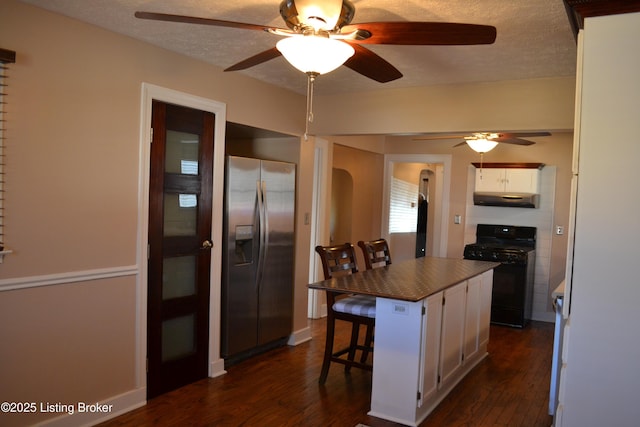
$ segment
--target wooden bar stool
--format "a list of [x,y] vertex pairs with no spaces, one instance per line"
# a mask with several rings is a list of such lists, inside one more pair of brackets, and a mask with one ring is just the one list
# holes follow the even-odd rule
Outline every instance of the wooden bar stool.
[[370,241],[360,241],[357,243],[363,253],[367,271],[378,266],[389,265],[392,263],[391,256],[388,244],[386,240],[382,238]]
[[[325,384],[331,362],[343,364],[346,372],[355,367],[371,371],[373,366],[365,362],[372,351],[373,333],[375,322],[375,307],[376,301],[375,297],[363,295],[352,295],[336,292],[326,291],[328,312],[327,319],[325,349],[319,384]],[[342,245],[330,246],[317,246],[315,249],[322,261],[324,276],[326,280],[342,274],[352,274],[358,272],[357,262],[353,245],[348,242]],[[333,351],[336,319],[352,323],[352,332],[349,346],[337,351]],[[366,325],[366,334],[363,346],[358,343],[359,330],[361,325]],[[360,360],[355,359],[357,349],[362,352]]]

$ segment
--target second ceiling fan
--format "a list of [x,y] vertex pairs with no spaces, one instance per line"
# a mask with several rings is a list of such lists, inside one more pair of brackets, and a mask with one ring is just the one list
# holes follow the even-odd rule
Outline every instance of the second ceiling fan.
[[504,132],[479,132],[468,135],[436,135],[412,138],[415,140],[431,140],[454,139],[463,139],[463,141],[455,145],[455,147],[467,145],[477,152],[482,153],[488,152],[500,143],[512,144],[526,146],[535,144],[535,142],[522,138],[525,137],[536,137],[551,136],[550,132],[514,132],[510,133]]

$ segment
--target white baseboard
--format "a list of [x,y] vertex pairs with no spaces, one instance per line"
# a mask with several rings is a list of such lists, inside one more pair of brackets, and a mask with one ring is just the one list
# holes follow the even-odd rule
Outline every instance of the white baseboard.
[[311,331],[309,327],[306,327],[299,330],[293,332],[289,337],[287,344],[291,346],[296,346],[303,343],[312,340]]
[[224,368],[224,359],[221,359],[221,358],[211,362],[209,368],[209,378],[213,378],[226,374],[226,370]]

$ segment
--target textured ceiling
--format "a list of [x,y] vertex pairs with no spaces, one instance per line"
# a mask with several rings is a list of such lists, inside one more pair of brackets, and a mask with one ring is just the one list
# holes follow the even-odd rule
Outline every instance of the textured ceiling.
[[[384,84],[373,81],[345,67],[320,77],[316,84],[316,94],[325,94],[444,84],[571,76],[575,74],[576,45],[562,0],[352,0],[357,9],[353,23],[380,21],[440,21],[491,25],[497,28],[496,42],[491,45],[465,46],[394,46],[366,45],[404,73],[404,78]],[[186,15],[285,27],[278,10],[280,0],[162,0],[22,0],[27,3],[78,19],[225,68],[253,55],[273,47],[279,38],[264,32],[188,24],[140,20],[133,17],[136,10]],[[301,93],[306,91],[306,77],[280,57],[241,72],[251,77]]]

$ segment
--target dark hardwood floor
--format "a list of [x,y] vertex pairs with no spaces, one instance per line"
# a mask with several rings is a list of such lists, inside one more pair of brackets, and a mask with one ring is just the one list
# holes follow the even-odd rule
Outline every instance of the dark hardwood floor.
[[[325,320],[309,320],[314,339],[296,347],[282,347],[245,361],[229,368],[227,374],[216,378],[202,380],[151,400],[143,407],[106,422],[101,426],[261,426],[354,427],[360,423],[373,427],[397,426],[398,424],[368,416],[370,397],[371,373],[354,369],[346,376],[342,366],[332,365],[325,385],[318,384],[324,342]],[[420,426],[425,427],[473,426],[550,427],[552,419],[547,413],[553,334],[553,324],[533,322],[522,330],[492,325],[488,357],[469,374]],[[342,328],[339,333],[341,340],[347,340],[347,330]]]

